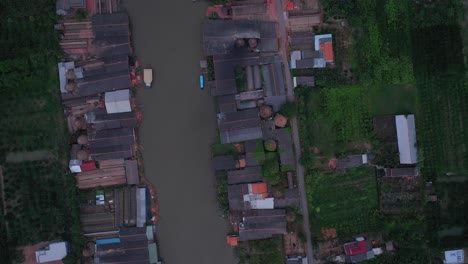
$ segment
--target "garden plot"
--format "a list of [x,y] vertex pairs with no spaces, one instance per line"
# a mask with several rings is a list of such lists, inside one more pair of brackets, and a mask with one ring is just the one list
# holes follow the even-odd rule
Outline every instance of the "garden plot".
[[316,235],[321,234],[321,229],[324,228],[328,229],[335,228],[339,237],[367,232],[375,230],[377,225],[376,220],[373,215],[377,208],[377,195],[376,182],[374,168],[359,168],[346,171],[343,173],[315,173],[307,177],[308,193],[308,199],[312,217],[311,221],[314,225]]
[[382,177],[378,179],[380,192],[379,197],[380,207],[383,212],[389,214],[416,214],[421,212],[424,200],[423,199],[423,192],[422,179],[419,175],[415,177]]

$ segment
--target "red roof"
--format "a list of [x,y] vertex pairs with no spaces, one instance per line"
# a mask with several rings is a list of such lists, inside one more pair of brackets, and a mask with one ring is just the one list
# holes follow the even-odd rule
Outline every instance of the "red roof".
[[238,245],[239,237],[237,236],[227,236],[226,238],[227,242],[230,246],[234,246],[233,247]]
[[347,257],[348,256],[354,256],[360,254],[366,253],[368,251],[367,248],[367,244],[365,240],[363,241],[358,241],[351,243],[345,244],[345,249]]
[[88,171],[97,170],[96,165],[94,161],[83,161],[80,167],[81,169],[81,171]]
[[320,51],[321,49],[324,53],[325,61],[333,61],[334,59],[333,49],[333,45],[332,42],[326,42],[321,44],[320,45]]
[[255,183],[251,184],[252,189],[252,193],[255,194],[262,194],[262,197],[265,198],[268,196],[267,189],[267,184],[265,183]]

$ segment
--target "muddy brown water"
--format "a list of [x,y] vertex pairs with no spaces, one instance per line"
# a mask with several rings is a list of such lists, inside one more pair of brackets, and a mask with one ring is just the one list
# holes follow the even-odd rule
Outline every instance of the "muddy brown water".
[[144,119],[140,134],[140,140],[143,150],[146,175],[156,188],[160,206],[160,219],[157,230],[160,257],[168,264],[204,264],[219,263],[228,264],[237,262],[230,247],[226,243],[225,237],[228,230],[228,222],[222,218],[217,206],[215,195],[215,180],[211,165],[210,145],[215,141],[215,110],[214,101],[207,92],[199,89],[199,61],[202,55],[201,38],[201,25],[207,5],[202,1],[193,2],[189,0],[124,0],[123,4],[130,16],[132,27],[132,37],[136,55],[140,58],[142,65],[151,64],[154,71],[153,87],[149,89],[141,88],[138,97],[144,112]]

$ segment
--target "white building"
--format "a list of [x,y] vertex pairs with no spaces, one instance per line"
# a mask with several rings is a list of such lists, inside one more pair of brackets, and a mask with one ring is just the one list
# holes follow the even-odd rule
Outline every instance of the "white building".
[[444,263],[447,264],[451,264],[466,263],[465,261],[464,250],[460,249],[459,250],[455,250],[445,251],[445,258]]
[[35,253],[36,257],[36,261],[39,263],[45,263],[53,261],[61,260],[67,256],[67,242],[57,242],[51,243],[47,246],[43,248],[36,251]]
[[398,145],[400,160],[400,164],[415,164],[418,162],[416,142],[416,137],[415,118],[412,114],[410,115],[399,115],[395,116],[395,120],[397,133]]
[[131,108],[130,99],[131,98],[129,89],[123,89],[125,90],[121,90],[110,92],[106,92],[105,95],[105,103],[106,109],[108,114],[115,113],[131,112]]

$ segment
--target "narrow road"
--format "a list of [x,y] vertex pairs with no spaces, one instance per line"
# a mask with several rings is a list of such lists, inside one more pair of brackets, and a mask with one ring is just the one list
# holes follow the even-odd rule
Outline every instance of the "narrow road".
[[[297,180],[299,189],[301,196],[301,204],[303,216],[303,226],[306,238],[306,244],[305,246],[308,262],[310,264],[314,263],[313,251],[311,237],[311,232],[307,200],[304,178],[304,170],[302,166],[299,162],[301,155],[301,148],[298,130],[297,119],[293,117],[292,122],[292,134],[295,147]],[[285,75],[288,100],[295,101],[294,89],[291,74],[289,70],[289,65],[287,53],[287,42],[288,40],[286,32],[286,21],[282,4],[282,0],[276,0],[276,7],[278,19],[280,36],[280,49],[279,54],[282,58],[285,70]]]

